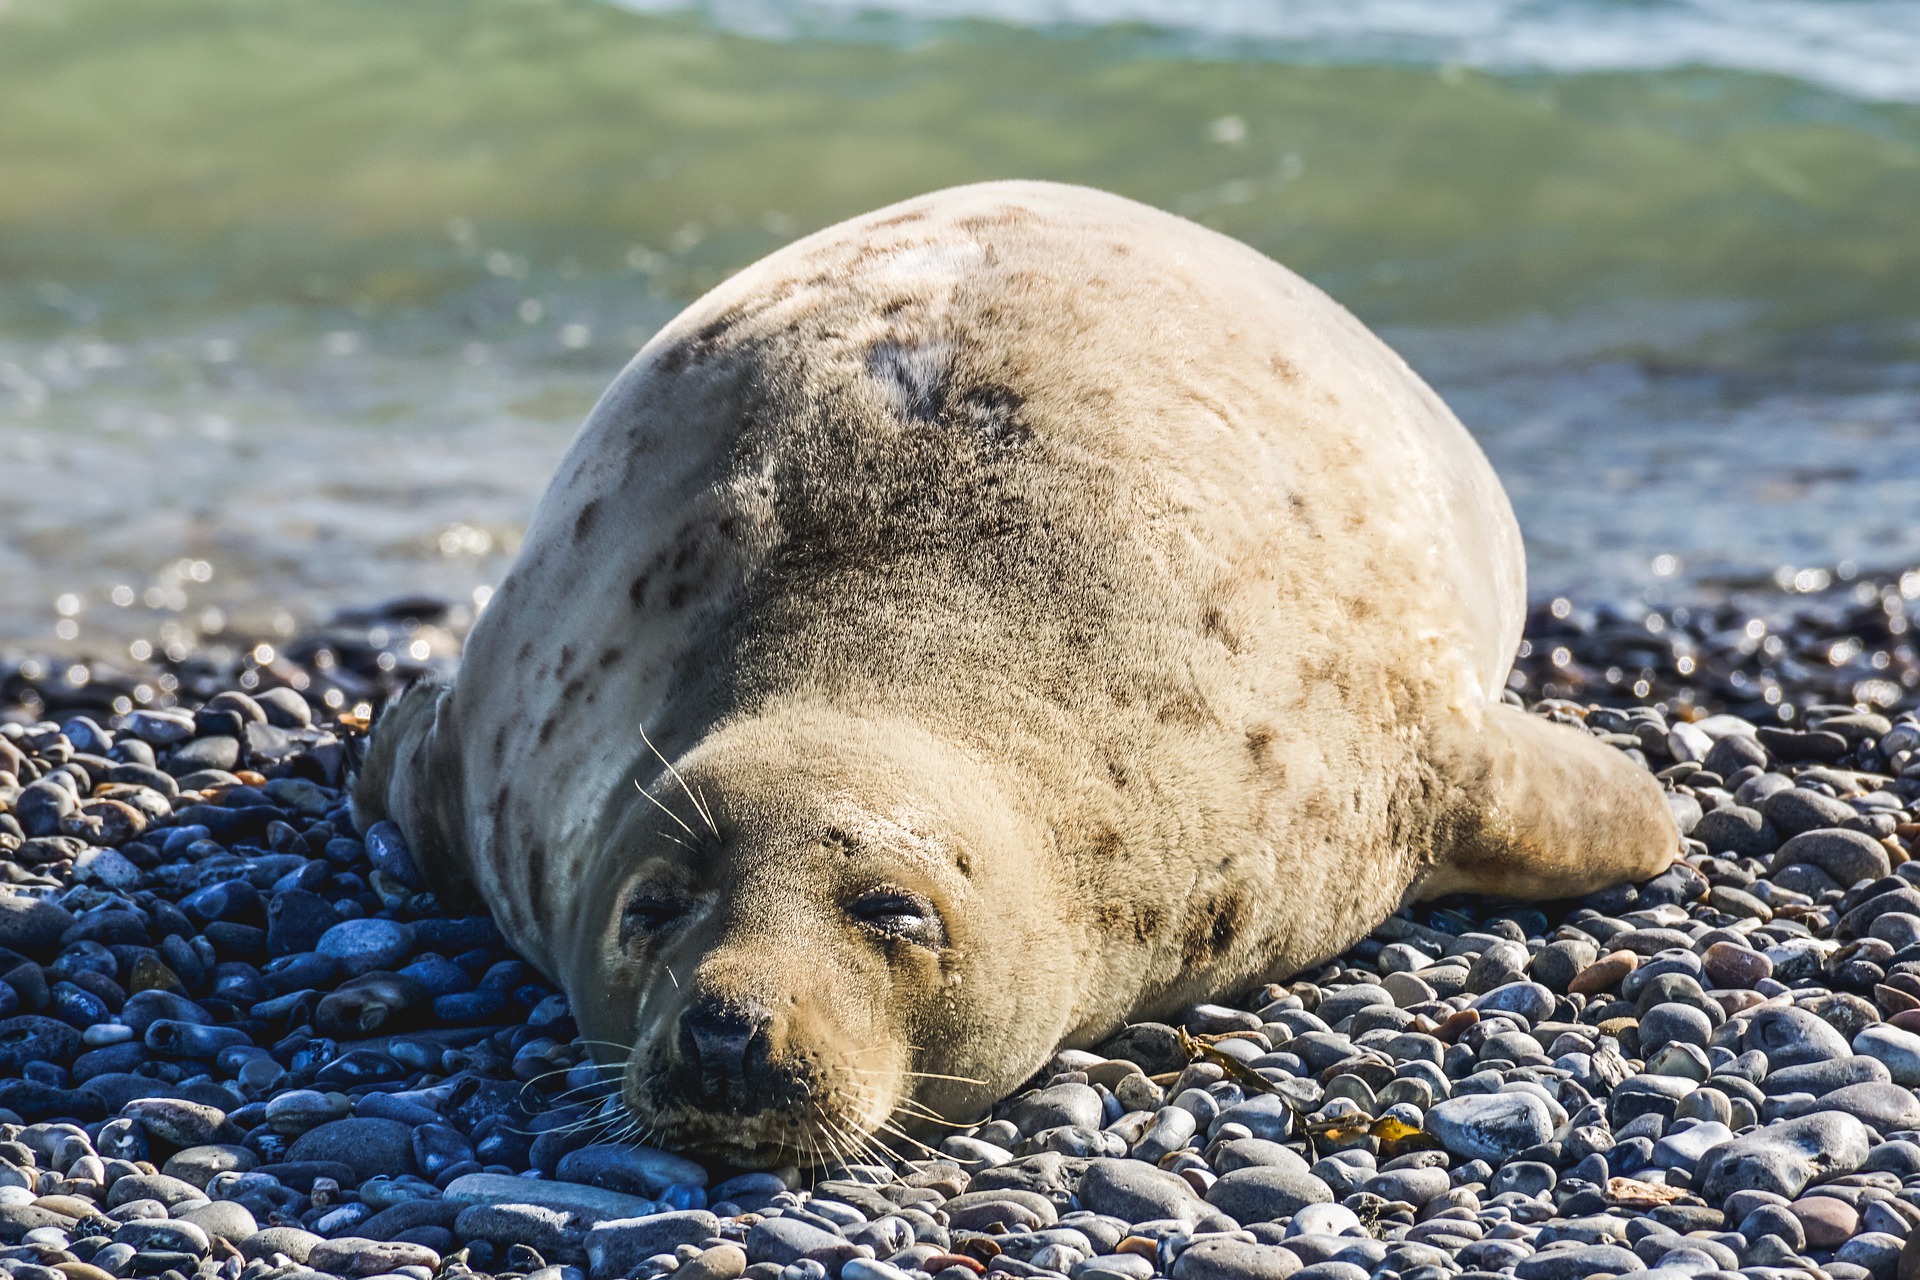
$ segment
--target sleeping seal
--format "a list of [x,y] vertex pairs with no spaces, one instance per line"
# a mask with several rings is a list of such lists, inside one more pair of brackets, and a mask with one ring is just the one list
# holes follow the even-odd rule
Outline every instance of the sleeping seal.
[[1014,181],[940,191],[822,230],[747,268],[695,303],[646,345],[592,412],[536,512],[517,560],[473,631],[455,680],[412,688],[377,728],[355,794],[361,822],[392,818],[443,897],[487,905],[512,943],[567,991],[585,1036],[627,1047],[624,1101],[659,1142],[742,1165],[811,1164],[931,1120],[976,1115],[1064,1047],[1298,970],[1342,950],[1408,898],[1466,889],[1558,898],[1658,872],[1679,841],[1656,782],[1612,748],[1500,703],[1525,603],[1521,538],[1499,482],[1466,430],[1395,354],[1319,290],[1243,244],[1163,212],[1085,188]]

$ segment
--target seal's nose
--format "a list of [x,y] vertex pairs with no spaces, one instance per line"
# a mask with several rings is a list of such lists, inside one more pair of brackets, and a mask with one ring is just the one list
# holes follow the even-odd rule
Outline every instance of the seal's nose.
[[712,996],[699,998],[682,1013],[679,1022],[679,1051],[692,1091],[705,1106],[743,1108],[758,1100],[774,1082],[769,1060],[772,1013],[752,1001],[724,1000]]

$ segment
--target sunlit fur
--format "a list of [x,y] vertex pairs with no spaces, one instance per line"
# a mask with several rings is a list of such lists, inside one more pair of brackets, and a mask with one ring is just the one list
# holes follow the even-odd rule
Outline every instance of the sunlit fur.
[[[924,1141],[1015,1087],[1061,1045],[1091,1045],[1123,1024],[1284,976],[1343,948],[1412,893],[1471,888],[1557,897],[1659,869],[1678,844],[1656,783],[1608,747],[1498,704],[1523,617],[1523,553],[1504,493],[1470,436],[1399,358],[1315,288],[1234,240],[1114,196],[1043,183],[999,183],[935,193],[814,234],[731,278],[664,328],[608,391],[559,469],[513,567],[472,633],[457,681],[414,689],[378,729],[355,795],[361,821],[392,817],[442,895],[489,907],[512,942],[567,990],[586,1035],[618,1047],[634,1134],[751,1164],[842,1160],[899,1131]],[[761,1002],[778,1016],[771,1054],[806,1090],[753,1114],[706,1114],[668,1089],[680,1012],[702,994]],[[937,950],[878,936],[848,913],[849,896],[888,882],[935,903],[947,933]],[[623,945],[619,917],[636,885],[671,880],[701,904],[671,930]]]

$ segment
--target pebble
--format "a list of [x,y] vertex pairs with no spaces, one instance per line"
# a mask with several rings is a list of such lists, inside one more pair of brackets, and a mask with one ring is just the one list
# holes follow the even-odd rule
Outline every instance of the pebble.
[[[0,1200],[0,1242],[74,1243],[69,1280],[212,1271],[230,1241],[246,1259],[291,1261],[281,1279],[522,1273],[532,1280],[662,1280],[972,1280],[983,1271],[1046,1280],[1280,1280],[1284,1275],[1437,1279],[1454,1271],[1550,1276],[1635,1272],[1893,1277],[1920,1211],[1920,1147],[1900,1139],[1920,1117],[1920,876],[1903,861],[1920,832],[1920,717],[1831,710],[1789,688],[1800,715],[1781,732],[1770,704],[1690,721],[1668,687],[1668,709],[1548,704],[1543,709],[1644,757],[1690,836],[1685,862],[1644,885],[1607,888],[1573,905],[1450,900],[1420,906],[1321,969],[1064,1054],[978,1126],[939,1140],[959,1163],[919,1159],[888,1169],[728,1177],[673,1154],[569,1132],[584,1053],[559,997],[512,957],[485,919],[449,919],[425,890],[397,828],[356,830],[345,803],[340,727],[286,687],[211,695],[198,715],[158,709],[120,718],[74,706],[0,730],[0,763],[20,756],[34,843],[7,865],[28,882],[0,894],[0,1105]],[[1523,656],[1520,678],[1576,682],[1599,633],[1537,615],[1577,659],[1552,671]],[[1177,1029],[1213,1038],[1255,1076],[1188,1063]],[[1751,658],[1689,622],[1689,643],[1733,669]],[[103,1209],[118,1219],[90,1246],[72,1233]],[[1697,683],[1704,697],[1730,698],[1717,673]]]
[[1546,1102],[1532,1093],[1487,1093],[1462,1095],[1437,1104],[1425,1115],[1426,1128],[1449,1153],[1464,1160],[1484,1160],[1494,1164],[1514,1157],[1526,1149],[1546,1142],[1555,1128]]
[[315,951],[334,960],[346,974],[357,976],[371,971],[391,969],[410,953],[413,945],[412,930],[404,923],[375,918],[344,921],[326,930],[313,946]]

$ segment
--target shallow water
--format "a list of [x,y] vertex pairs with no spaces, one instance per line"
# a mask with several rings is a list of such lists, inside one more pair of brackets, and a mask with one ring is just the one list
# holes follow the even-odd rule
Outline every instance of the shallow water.
[[1197,217],[1295,266],[1388,335],[1456,406],[1504,476],[1526,533],[1536,593],[1685,592],[1789,568],[1920,561],[1920,218],[1920,6],[1867,0],[1651,3],[1381,0],[1284,6],[1175,0],[895,0],[888,4],[625,5],[559,0],[376,4],[12,0],[0,9],[0,649],[138,652],[221,630],[272,635],[339,608],[409,591],[468,598],[498,577],[547,474],[597,393],[661,320],[730,270],[810,228],[937,185],[1015,174],[1091,182]]

